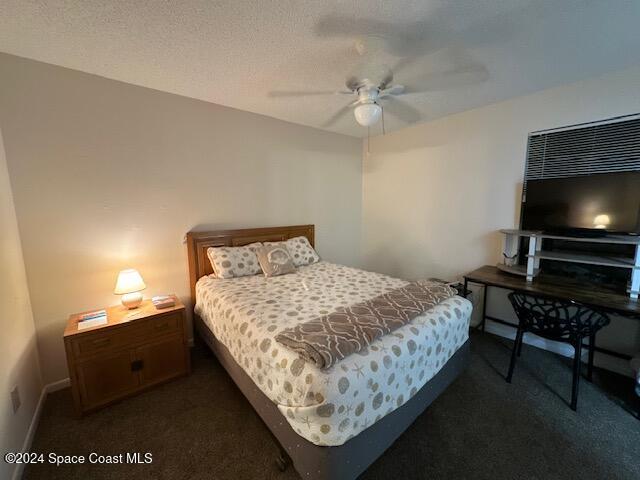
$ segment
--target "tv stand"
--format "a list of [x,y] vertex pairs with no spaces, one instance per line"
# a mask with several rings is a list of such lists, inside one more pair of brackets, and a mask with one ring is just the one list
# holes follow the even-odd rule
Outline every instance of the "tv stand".
[[572,239],[577,238],[604,238],[608,236],[607,230],[587,229],[581,230],[577,230],[555,231],[544,231],[544,234],[547,234],[559,236],[565,236]]
[[[505,235],[504,254],[511,257],[519,254],[519,237],[529,237],[529,246],[525,268],[517,265],[513,266],[497,265],[498,268],[509,273],[515,273],[525,276],[527,282],[532,282],[540,270],[540,260],[544,259],[565,262],[586,264],[628,269],[630,273],[629,299],[638,299],[640,292],[640,237],[623,235],[587,236],[576,236],[515,229],[504,229],[499,231]],[[543,239],[553,239],[580,242],[608,244],[623,244],[635,246],[635,256],[631,257],[609,256],[542,250],[542,243]]]

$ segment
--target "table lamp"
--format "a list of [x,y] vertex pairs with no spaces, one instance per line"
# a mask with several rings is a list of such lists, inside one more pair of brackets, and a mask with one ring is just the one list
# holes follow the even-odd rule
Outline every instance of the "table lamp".
[[146,288],[146,286],[141,276],[137,270],[133,269],[126,269],[119,272],[114,292],[117,295],[122,295],[121,303],[128,309],[136,309],[141,303],[143,298],[140,292]]

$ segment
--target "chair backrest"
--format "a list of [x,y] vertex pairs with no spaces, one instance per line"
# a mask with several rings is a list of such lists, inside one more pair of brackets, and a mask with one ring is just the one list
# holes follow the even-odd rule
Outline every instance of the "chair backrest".
[[608,324],[610,320],[605,313],[574,301],[564,300],[529,293],[513,292],[508,296],[522,325],[526,330],[549,339],[565,340],[589,336]]

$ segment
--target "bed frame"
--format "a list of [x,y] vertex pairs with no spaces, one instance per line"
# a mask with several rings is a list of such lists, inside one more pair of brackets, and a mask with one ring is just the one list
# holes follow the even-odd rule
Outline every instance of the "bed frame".
[[[253,381],[236,362],[226,347],[218,341],[203,321],[194,312],[194,328],[212,351],[261,418],[274,438],[280,450],[280,455],[277,459],[278,467],[283,470],[291,463],[303,479],[350,480],[364,472],[465,369],[470,360],[469,340],[458,350],[439,372],[406,403],[342,445],[333,447],[324,447],[313,444],[296,433],[274,403],[259,389]],[[213,273],[206,254],[207,248],[215,246],[239,246],[255,242],[281,241],[298,236],[305,236],[314,247],[314,225],[291,226],[187,233],[187,239],[192,306],[195,306],[195,284],[200,277]]]

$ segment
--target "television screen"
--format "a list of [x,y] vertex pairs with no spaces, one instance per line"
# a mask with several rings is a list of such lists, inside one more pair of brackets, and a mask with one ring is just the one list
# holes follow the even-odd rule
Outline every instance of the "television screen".
[[522,215],[522,228],[528,230],[541,230],[549,232],[561,232],[586,230],[628,234],[640,234],[640,172],[624,172],[539,180],[531,180],[527,182],[525,199]]

